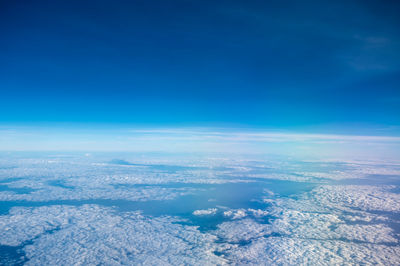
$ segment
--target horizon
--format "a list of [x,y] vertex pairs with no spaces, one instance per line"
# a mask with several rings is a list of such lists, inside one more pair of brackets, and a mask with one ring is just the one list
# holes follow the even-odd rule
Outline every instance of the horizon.
[[169,153],[238,154],[280,156],[290,156],[303,159],[326,159],[348,160],[352,158],[356,160],[376,160],[400,162],[400,136],[394,136],[303,133],[291,131],[254,129],[198,127],[166,127],[150,128],[124,126],[126,127],[110,127],[107,123],[97,127],[67,126],[40,126],[0,127],[0,152],[70,152],[97,153],[105,152],[150,153],[154,152]]

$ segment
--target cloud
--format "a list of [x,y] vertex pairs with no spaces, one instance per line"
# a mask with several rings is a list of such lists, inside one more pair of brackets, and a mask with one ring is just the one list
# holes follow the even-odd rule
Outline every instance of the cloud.
[[331,240],[321,241],[310,239],[302,239],[286,237],[270,237],[268,238],[260,238],[251,243],[251,245],[239,246],[230,249],[226,254],[231,260],[234,265],[330,265],[357,265],[361,264],[374,265],[382,264],[387,265],[398,265],[400,262],[400,246],[375,245],[369,244],[355,244],[337,240]]
[[266,224],[261,224],[249,218],[241,219],[241,220],[225,222],[219,225],[218,224],[218,228],[214,233],[220,238],[221,238],[228,243],[237,243],[243,241],[247,241],[261,237],[271,234],[272,230],[270,225]]
[[249,218],[222,223],[215,231],[216,235],[226,242],[224,254],[233,265],[280,265],[359,264],[375,264],[396,265],[400,263],[399,233],[392,228],[394,222],[392,216],[393,212],[398,212],[399,194],[391,192],[393,186],[336,185],[320,185],[309,192],[302,194],[295,198],[275,198],[270,201],[271,206],[264,210],[257,211],[267,213],[267,224],[263,224]]
[[[218,195],[206,194],[207,207],[202,209],[189,208],[186,218],[191,221],[169,216],[148,216],[138,212],[119,212],[115,209],[97,205],[83,205],[79,206],[57,205],[32,208],[13,207],[8,214],[0,215],[0,244],[25,250],[28,264],[36,265],[91,264],[186,264],[217,265],[226,263],[235,264],[330,264],[399,264],[399,233],[393,225],[399,223],[394,217],[400,213],[400,196],[393,185],[345,185],[342,179],[358,178],[357,182],[373,174],[381,174],[379,181],[388,181],[382,175],[387,177],[398,174],[399,164],[370,161],[298,161],[259,157],[211,156],[178,158],[174,156],[122,158],[128,162],[138,163],[144,167],[111,164],[109,155],[87,157],[83,156],[50,156],[46,155],[34,157],[0,158],[0,181],[2,185],[0,199],[11,205],[13,200],[42,201],[43,206],[50,200],[70,199],[75,200],[100,199],[99,204],[109,199],[121,199],[133,201],[165,200],[176,199],[172,204],[179,203],[179,197],[206,190],[197,184],[213,184],[219,179],[221,188],[231,182],[254,181],[250,173],[272,177],[287,176],[288,180],[298,181],[295,177],[306,178],[314,183],[303,193],[299,193],[299,183],[283,182],[295,186],[294,193],[289,196],[274,190],[281,183],[270,180],[260,190],[259,198],[245,206],[219,202]],[[220,221],[216,228],[200,230],[195,226],[185,226],[188,222],[195,225],[198,218],[192,215],[208,215]],[[28,187],[30,191],[18,194],[14,190]]]
[[389,191],[396,187],[392,186],[373,186],[359,185],[337,186],[331,186],[327,185],[325,186],[321,186],[312,191],[312,196],[316,202],[317,202],[321,205],[337,209],[358,209],[368,211],[373,211],[400,212],[400,194],[391,192]]
[[215,215],[217,212],[217,208],[209,208],[211,209],[199,210],[195,210],[193,213],[193,215],[200,216]]
[[242,209],[238,209],[236,210],[232,210],[224,211],[223,215],[227,217],[231,217],[233,219],[239,219],[247,216],[246,210]]
[[392,244],[396,244],[399,242],[393,230],[387,224],[346,224],[346,221],[341,218],[341,215],[337,214],[309,213],[288,209],[290,210],[283,210],[282,214],[272,222],[272,231],[281,235],[296,238],[322,240],[330,240],[334,239],[338,240],[354,242],[362,242],[374,244],[381,243]]
[[[165,157],[162,165],[157,159],[147,160],[139,166],[122,165],[105,163],[110,155],[88,157],[84,156],[57,157],[40,155],[34,157],[24,158],[0,158],[0,165],[5,165],[0,170],[0,180],[3,186],[0,190],[0,201],[14,201],[18,200],[29,201],[82,200],[91,200],[95,199],[112,200],[146,201],[151,200],[169,200],[194,193],[199,190],[192,184],[218,184],[244,182],[253,182],[247,178],[226,178],[227,172],[237,172],[235,168],[230,169],[222,167],[233,162],[223,160],[209,159],[204,161],[203,165],[198,165],[198,160],[194,159],[177,163],[174,158]],[[163,186],[171,183],[181,183],[181,186]],[[18,190],[30,192],[17,194]]]
[[24,250],[28,259],[26,265],[57,265],[98,264],[117,265],[121,264],[172,265],[220,265],[226,261],[212,253],[215,249],[212,243],[216,240],[215,236],[199,232],[196,228],[177,224],[179,220],[167,217],[154,218],[144,216],[137,212],[120,214],[109,208],[100,207],[95,205],[85,205],[80,207],[64,206],[57,206],[34,208],[14,208],[9,215],[0,217],[0,230],[3,236],[0,241],[2,245],[10,245],[14,246],[27,243]]

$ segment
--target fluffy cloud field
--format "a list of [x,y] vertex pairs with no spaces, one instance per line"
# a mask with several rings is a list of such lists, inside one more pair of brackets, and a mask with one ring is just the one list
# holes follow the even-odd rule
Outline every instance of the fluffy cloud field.
[[[371,162],[342,162],[332,161],[312,162],[233,158],[228,156],[180,159],[160,158],[156,159],[130,158],[118,161],[108,157],[101,158],[87,156],[81,157],[33,158],[1,159],[0,176],[0,201],[11,208],[0,216],[0,247],[14,247],[21,252],[22,260],[28,265],[220,265],[228,264],[237,265],[328,265],[337,264],[400,265],[400,196],[396,176],[400,165]],[[246,193],[244,184],[253,183],[260,187],[261,194],[254,198],[248,198],[248,205],[236,205],[235,201],[221,205],[213,194],[214,198],[204,198],[207,207],[200,207],[198,202],[181,202],[192,207],[186,215],[168,214],[168,209],[161,215],[150,215],[140,211],[122,211],[115,207],[104,206],[100,203],[71,205],[53,202],[59,200],[110,200],[168,202],[179,205],[181,197],[198,193],[210,189],[201,185],[228,186],[233,183],[244,188],[231,193]],[[216,223],[216,227],[201,228],[198,219],[206,223],[208,218]],[[293,186],[293,194],[280,194],[279,186]],[[41,202],[41,207],[17,207],[20,202],[27,204]],[[299,190],[300,184],[309,184],[311,189]],[[228,194],[234,200],[239,194]],[[381,180],[389,180],[387,185]]]

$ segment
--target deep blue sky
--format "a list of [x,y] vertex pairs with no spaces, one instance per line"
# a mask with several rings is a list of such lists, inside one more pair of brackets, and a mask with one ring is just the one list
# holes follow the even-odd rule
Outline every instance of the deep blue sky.
[[142,125],[239,125],[276,128],[309,127],[328,124],[337,127],[355,125],[397,128],[400,124],[400,1],[217,1],[154,1],[150,0],[136,1],[47,1],[0,1],[0,123],[72,122],[81,123],[122,123]]

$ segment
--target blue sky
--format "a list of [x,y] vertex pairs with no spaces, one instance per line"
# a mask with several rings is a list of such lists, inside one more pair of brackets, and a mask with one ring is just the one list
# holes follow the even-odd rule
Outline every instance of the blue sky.
[[107,123],[152,126],[240,126],[255,128],[300,129],[338,133],[346,131],[362,134],[399,134],[400,119],[400,3],[395,1],[150,1],[2,1],[0,5],[0,124],[71,123]]

